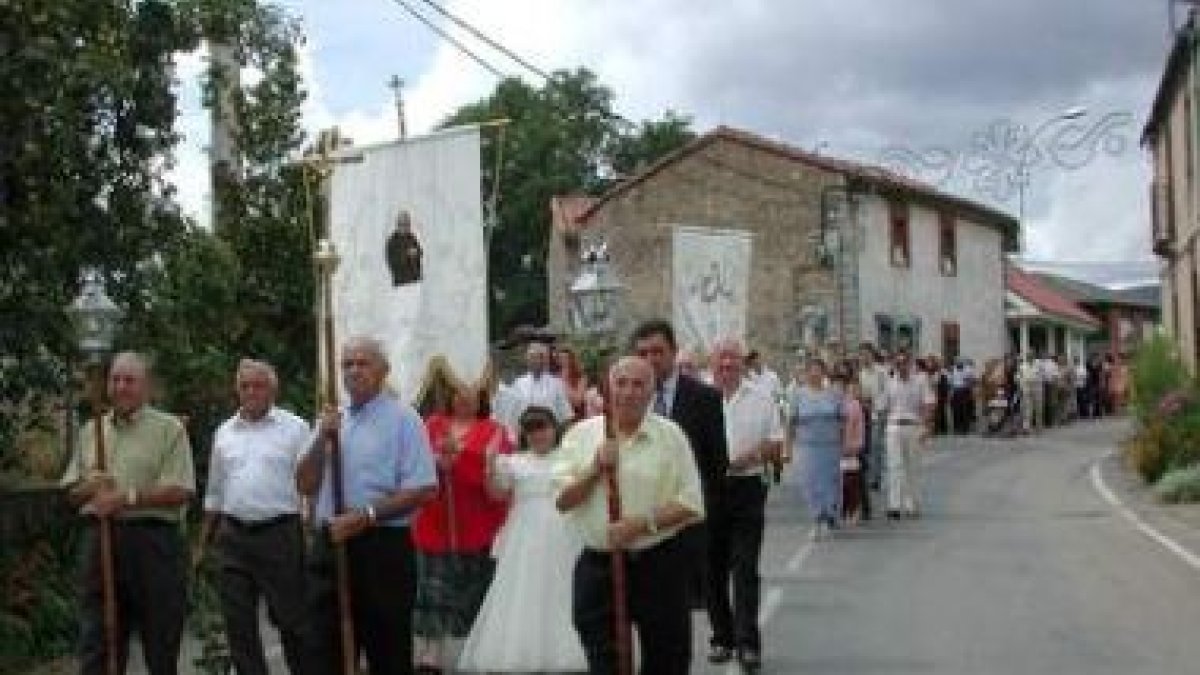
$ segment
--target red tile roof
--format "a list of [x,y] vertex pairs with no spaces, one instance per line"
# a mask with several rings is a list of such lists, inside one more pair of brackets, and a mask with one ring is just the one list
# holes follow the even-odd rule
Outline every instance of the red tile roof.
[[1009,263],[1005,268],[1005,287],[1043,312],[1058,319],[1086,325],[1098,329],[1101,325],[1098,319],[1083,309],[1067,296],[1055,290],[1032,275]]
[[553,230],[563,233],[575,232],[579,229],[584,215],[592,206],[596,200],[592,197],[584,196],[554,196],[551,200],[552,226]]

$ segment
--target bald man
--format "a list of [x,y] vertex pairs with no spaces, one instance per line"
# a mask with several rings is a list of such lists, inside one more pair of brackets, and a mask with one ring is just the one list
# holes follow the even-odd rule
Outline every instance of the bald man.
[[[609,371],[613,439],[606,438],[606,418],[595,417],[579,422],[565,434],[556,473],[560,487],[556,504],[582,537],[585,547],[575,566],[573,581],[573,621],[582,641],[591,673],[616,673],[616,654],[612,615],[612,551],[624,551],[626,563],[626,601],[631,622],[637,630],[642,658],[641,672],[659,675],[683,675],[689,672],[692,640],[687,574],[681,574],[690,551],[678,534],[685,526],[702,520],[705,512],[699,472],[687,438],[673,421],[648,411],[655,391],[654,372],[649,362],[637,357],[624,357]],[[615,467],[622,505],[622,519],[609,522],[604,474]]]
[[144,659],[150,675],[173,675],[178,672],[178,659],[186,613],[186,548],[180,528],[195,488],[193,460],[185,429],[177,418],[149,406],[150,374],[145,358],[127,351],[114,357],[106,386],[112,409],[102,420],[108,469],[101,474],[96,467],[94,421],[89,421],[80,432],[79,446],[62,479],[70,500],[89,521],[84,544],[84,575],[81,587],[80,672],[86,675],[101,675],[107,671],[98,545],[98,518],[110,518],[113,525],[113,544],[119,621],[117,662],[122,673],[126,665],[129,635],[134,629],[140,633]]

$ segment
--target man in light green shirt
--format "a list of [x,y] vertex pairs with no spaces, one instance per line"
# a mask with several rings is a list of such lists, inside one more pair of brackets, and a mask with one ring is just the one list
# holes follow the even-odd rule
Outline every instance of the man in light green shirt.
[[[583,643],[591,672],[616,672],[616,653],[612,617],[612,549],[623,550],[626,563],[626,601],[631,622],[637,628],[642,657],[641,671],[658,675],[685,675],[690,668],[692,633],[685,570],[688,551],[676,535],[681,528],[705,517],[698,469],[687,438],[673,420],[648,412],[655,389],[653,370],[646,360],[625,356],[609,372],[611,420],[596,416],[575,425],[564,437],[556,471],[561,488],[555,503],[579,532],[586,547],[576,564],[573,591],[573,621]],[[605,476],[615,471],[622,509],[621,518],[610,522]]]
[[100,518],[112,518],[114,569],[118,607],[119,639],[117,660],[122,672],[127,658],[128,638],[132,630],[139,630],[147,669],[153,675],[173,675],[178,672],[178,657],[186,612],[186,550],[180,526],[195,487],[191,450],[184,427],[177,418],[148,406],[149,369],[143,356],[127,352],[115,356],[108,377],[108,393],[113,409],[102,421],[107,469],[99,472],[96,460],[94,423],[90,422],[81,431],[80,446],[61,481],[69,489],[68,498],[89,521],[84,546],[84,580],[81,592],[81,672],[87,675],[106,673],[106,659],[97,525]]

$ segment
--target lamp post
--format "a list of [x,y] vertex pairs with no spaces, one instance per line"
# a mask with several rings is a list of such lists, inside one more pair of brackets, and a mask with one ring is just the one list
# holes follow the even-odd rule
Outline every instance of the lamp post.
[[572,332],[583,337],[597,338],[606,341],[616,337],[619,327],[621,297],[625,288],[612,269],[607,244],[603,242],[584,245],[581,270],[569,288],[571,303],[569,313]]
[[816,243],[816,258],[819,264],[833,270],[836,293],[839,355],[844,359],[847,351],[847,321],[844,283],[845,271],[844,253],[847,245],[848,226],[852,212],[852,192],[850,186],[836,184],[823,187],[820,196],[820,228]]
[[[86,358],[87,379],[92,417],[92,433],[94,444],[94,471],[103,476],[108,471],[104,434],[103,414],[105,357],[111,351],[117,327],[124,312],[106,295],[102,277],[96,270],[85,270],[81,276],[82,282],[80,293],[66,309],[76,326],[79,348]],[[104,634],[106,653],[106,672],[110,675],[118,674],[117,645],[118,626],[113,559],[113,542],[111,517],[99,517],[99,556]]]
[[1044,120],[1029,134],[1025,138],[1020,151],[1017,170],[1018,202],[1018,221],[1020,228],[1021,248],[1022,252],[1027,252],[1027,237],[1024,219],[1026,186],[1029,181],[1029,170],[1040,134],[1051,125],[1058,122],[1078,119],[1087,115],[1087,109],[1082,107],[1074,107],[1062,111]]

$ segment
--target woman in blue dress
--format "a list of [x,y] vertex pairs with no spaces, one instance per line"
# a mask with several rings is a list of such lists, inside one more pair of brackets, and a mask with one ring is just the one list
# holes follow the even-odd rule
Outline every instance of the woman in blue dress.
[[801,473],[793,483],[803,486],[803,496],[808,506],[809,514],[815,521],[814,535],[818,537],[838,526],[841,510],[841,459],[844,410],[843,395],[829,380],[825,363],[814,357],[807,362],[804,382],[795,392],[790,405],[794,436],[794,470]]

